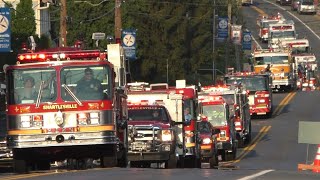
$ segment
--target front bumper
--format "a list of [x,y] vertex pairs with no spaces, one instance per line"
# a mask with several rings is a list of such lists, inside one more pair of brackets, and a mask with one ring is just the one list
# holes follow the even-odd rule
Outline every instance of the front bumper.
[[253,114],[265,114],[271,112],[271,108],[266,104],[263,104],[259,105],[251,105],[250,108],[250,112],[251,116]]
[[301,12],[304,13],[316,13],[316,10],[314,9],[301,9]]
[[23,135],[7,135],[7,146],[10,148],[30,148],[53,147],[75,146],[92,145],[115,144],[119,143],[118,138],[114,135],[114,131],[105,131],[101,132],[91,132],[71,133],[50,134],[50,133],[45,134]]
[[143,146],[135,147],[136,145],[133,144],[129,145],[128,158],[129,161],[156,161],[154,162],[168,160],[171,154],[173,154],[176,147],[172,144],[166,143],[168,144],[162,144],[158,145],[151,150],[149,148],[153,146],[149,146],[147,143]]
[[213,149],[212,145],[201,145],[201,147],[200,154],[202,158],[206,158],[214,156],[215,152],[214,147]]
[[272,84],[272,88],[274,88],[278,86],[293,86],[294,84],[293,80],[285,79],[281,80],[273,80]]
[[217,142],[217,145],[216,146],[218,150],[222,150],[220,149],[225,150],[232,150],[232,146],[231,142],[226,141],[224,142]]

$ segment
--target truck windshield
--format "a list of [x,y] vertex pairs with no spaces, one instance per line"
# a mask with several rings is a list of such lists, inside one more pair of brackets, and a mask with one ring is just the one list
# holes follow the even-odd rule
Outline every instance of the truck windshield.
[[227,79],[227,84],[233,84],[237,83],[237,84],[241,83],[245,88],[246,90],[253,91],[261,91],[268,90],[268,88],[267,79],[263,77],[258,77],[252,76],[254,77],[231,77]]
[[305,53],[309,53],[309,48],[307,47],[293,47],[292,50],[292,54],[298,54]]
[[[72,93],[81,101],[91,100],[95,100],[110,99],[112,94],[111,89],[111,75],[109,67],[105,66],[88,66],[82,67],[77,66],[73,67],[66,67],[61,70],[61,95],[63,100],[68,101],[76,101],[72,97]],[[62,85],[68,87],[73,93],[68,92]]]
[[[45,67],[47,68],[25,69],[20,69],[8,70],[7,74],[8,78],[8,90],[9,88],[8,95],[8,104],[34,104],[38,98],[41,103],[46,102],[52,102],[56,100],[57,96],[57,92],[56,73],[55,69]],[[43,91],[39,91],[41,82],[43,83],[42,90]]]
[[136,106],[138,107],[129,107],[128,112],[128,116],[130,121],[158,121],[169,122],[169,119],[164,107],[142,107]]
[[305,5],[314,5],[314,4],[313,0],[311,1],[302,1],[302,3],[300,4]]
[[275,39],[288,38],[295,38],[295,34],[294,31],[278,31],[274,32],[271,32],[271,39]]
[[277,20],[274,20],[270,21],[266,21],[262,22],[262,28],[269,28],[270,23],[271,24],[274,24],[278,22]]
[[203,115],[207,116],[208,117],[208,121],[214,126],[222,126],[226,125],[226,114],[224,105],[203,105]]
[[261,57],[257,57],[255,58],[256,64],[256,65],[260,65],[275,64],[284,64],[288,63],[288,58],[289,60],[288,56],[265,56]]
[[203,121],[202,121],[198,123],[198,129],[200,133],[212,133],[212,130],[210,125],[209,122]]

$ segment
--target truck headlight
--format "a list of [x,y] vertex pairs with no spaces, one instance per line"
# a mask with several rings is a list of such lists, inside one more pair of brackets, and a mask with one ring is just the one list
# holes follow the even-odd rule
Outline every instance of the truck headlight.
[[211,144],[212,142],[210,138],[204,138],[202,141],[203,144]]
[[27,128],[31,127],[31,116],[21,116],[21,120],[20,118],[21,122],[21,127],[23,128]]
[[161,133],[162,137],[161,135],[162,138],[162,141],[172,141],[172,135],[171,130],[162,130],[162,135]]

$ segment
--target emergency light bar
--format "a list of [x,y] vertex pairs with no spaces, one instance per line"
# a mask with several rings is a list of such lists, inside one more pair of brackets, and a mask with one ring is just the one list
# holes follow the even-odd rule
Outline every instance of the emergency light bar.
[[96,60],[100,60],[100,56],[101,54],[99,50],[79,50],[75,51],[71,51],[51,52],[44,52],[32,53],[28,53],[18,54],[18,60],[20,63],[27,62],[43,62],[50,61],[69,60],[80,60],[87,59]]
[[163,105],[165,104],[163,100],[127,100],[127,104],[130,105]]
[[201,90],[201,91],[208,92],[218,92],[216,91],[220,92],[228,90],[230,90],[230,87],[228,86],[204,86],[206,87],[202,87]]
[[221,96],[209,96],[205,95],[203,96],[199,95],[198,100],[201,102],[210,102],[223,101],[223,97]]
[[272,29],[275,30],[289,30],[293,29],[293,26],[289,25],[285,26],[281,25],[282,26],[272,26]]
[[135,82],[133,83],[127,83],[128,87],[128,90],[133,91],[142,91],[146,90],[146,88],[149,84],[150,83],[142,82]]

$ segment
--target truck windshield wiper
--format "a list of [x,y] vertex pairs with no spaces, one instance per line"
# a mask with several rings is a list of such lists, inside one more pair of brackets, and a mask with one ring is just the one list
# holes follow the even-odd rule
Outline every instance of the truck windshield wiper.
[[46,82],[42,81],[41,81],[39,89],[38,94],[36,101],[36,108],[39,108],[40,103],[42,95],[44,83]]
[[83,106],[82,102],[76,97],[76,96],[70,89],[66,84],[62,84],[62,86],[69,94],[77,103],[79,106]]

